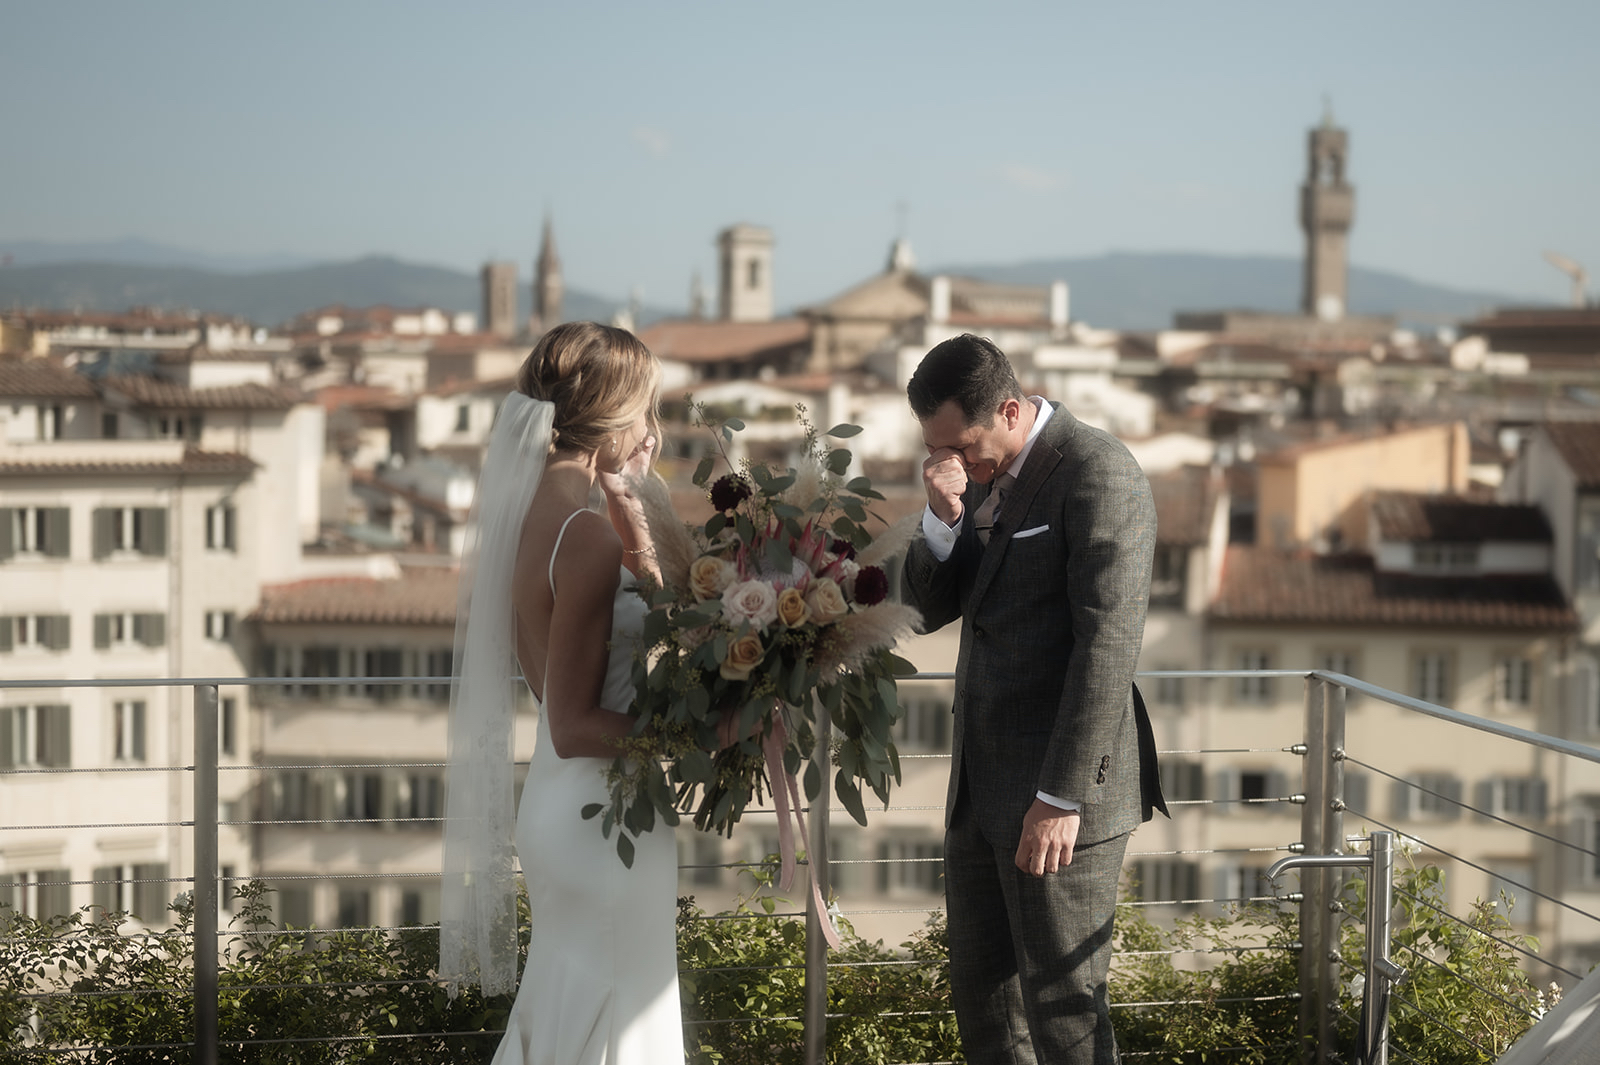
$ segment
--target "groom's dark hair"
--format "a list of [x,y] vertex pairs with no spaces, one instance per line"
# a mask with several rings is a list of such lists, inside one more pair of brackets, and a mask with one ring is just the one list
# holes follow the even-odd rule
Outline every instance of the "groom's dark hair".
[[971,334],[964,334],[938,344],[923,359],[908,383],[907,394],[913,413],[920,421],[930,418],[948,401],[955,400],[963,412],[965,425],[990,424],[1002,404],[1009,398],[1022,399],[1023,393],[1008,359],[991,340]]

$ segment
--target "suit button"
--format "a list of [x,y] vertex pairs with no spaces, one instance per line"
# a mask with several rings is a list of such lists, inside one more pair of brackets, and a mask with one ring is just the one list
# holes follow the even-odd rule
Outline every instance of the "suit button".
[[984,629],[980,627],[974,627],[973,632],[975,638],[981,639],[985,637],[986,633]]

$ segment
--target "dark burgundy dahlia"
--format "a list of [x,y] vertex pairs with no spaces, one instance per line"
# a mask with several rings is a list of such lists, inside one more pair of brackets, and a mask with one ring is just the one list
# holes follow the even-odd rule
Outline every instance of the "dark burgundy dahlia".
[[750,498],[752,491],[750,486],[741,476],[730,473],[723,476],[713,483],[710,489],[710,502],[715,509],[724,513],[736,509],[739,504]]
[[842,538],[832,538],[828,548],[837,558],[852,559],[856,556],[856,549],[850,541]]
[[882,602],[887,596],[889,589],[889,581],[884,570],[876,566],[868,566],[860,569],[855,578],[854,597],[859,604],[869,606]]

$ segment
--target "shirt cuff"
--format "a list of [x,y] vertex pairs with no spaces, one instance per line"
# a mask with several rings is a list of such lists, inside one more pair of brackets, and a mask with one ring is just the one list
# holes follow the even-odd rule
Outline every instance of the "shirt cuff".
[[922,521],[922,530],[929,549],[937,561],[945,562],[952,555],[962,523],[959,519],[955,527],[948,526],[931,510],[931,506],[926,506]]
[[1081,811],[1083,804],[1079,801],[1059,798],[1039,790],[1036,794],[1037,799],[1057,808],[1071,812]]

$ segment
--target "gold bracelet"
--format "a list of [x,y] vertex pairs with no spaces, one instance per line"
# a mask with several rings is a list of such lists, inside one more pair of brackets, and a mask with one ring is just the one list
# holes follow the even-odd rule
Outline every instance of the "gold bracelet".
[[630,549],[624,548],[624,554],[638,555],[647,553],[653,550],[653,545],[648,546],[636,549]]

